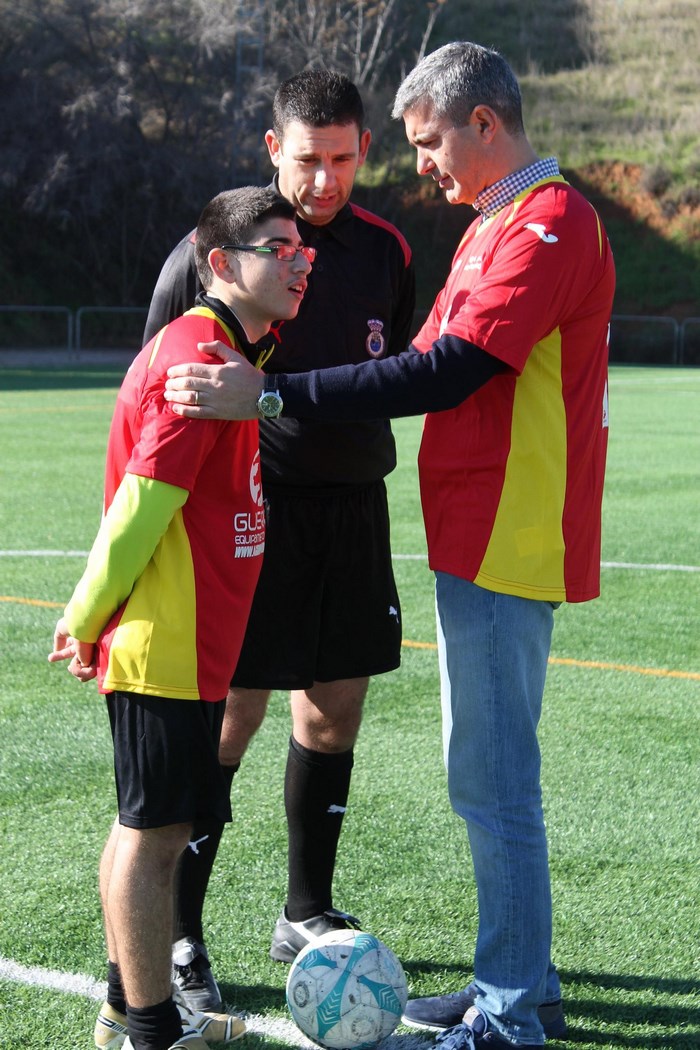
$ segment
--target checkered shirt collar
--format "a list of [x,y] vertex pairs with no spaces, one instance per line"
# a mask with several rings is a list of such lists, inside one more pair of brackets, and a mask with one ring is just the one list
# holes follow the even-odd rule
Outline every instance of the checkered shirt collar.
[[482,215],[482,221],[493,216],[505,206],[514,200],[517,195],[542,179],[559,175],[559,170],[556,158],[554,156],[539,160],[528,166],[511,173],[483,190],[476,196],[473,207]]

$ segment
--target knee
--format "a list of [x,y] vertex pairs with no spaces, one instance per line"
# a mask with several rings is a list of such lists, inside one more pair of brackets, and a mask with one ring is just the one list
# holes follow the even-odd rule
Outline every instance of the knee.
[[118,867],[123,865],[129,868],[145,868],[165,875],[173,869],[189,841],[192,829],[192,823],[181,823],[159,827],[143,829],[121,828],[115,852],[115,863]]
[[294,738],[302,745],[310,750],[328,754],[337,754],[349,751],[354,747],[358,734],[358,729],[345,726],[319,724],[311,725],[306,724],[302,726],[295,726],[293,730]]
[[240,762],[251,740],[263,722],[266,713],[269,693],[255,690],[232,689],[228,694],[219,747],[219,762],[225,766],[234,766]]
[[345,752],[353,748],[358,736],[363,712],[364,690],[353,693],[346,691],[342,698],[325,697],[320,701],[311,691],[300,700],[294,697],[292,701],[293,735],[298,742],[309,749],[329,754]]

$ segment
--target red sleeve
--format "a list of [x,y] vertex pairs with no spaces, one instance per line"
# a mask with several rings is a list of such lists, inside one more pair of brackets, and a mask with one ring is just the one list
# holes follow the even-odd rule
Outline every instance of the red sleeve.
[[141,370],[130,390],[124,393],[132,402],[124,406],[124,416],[139,417],[136,438],[124,469],[132,474],[161,481],[191,491],[201,467],[226,424],[226,420],[191,420],[175,414],[170,403],[165,401],[164,392],[167,370],[171,365],[195,361],[210,364],[221,364],[220,358],[198,352],[197,343],[219,339],[231,347],[231,341],[222,327],[211,317],[188,313],[168,325],[159,341],[142,351]]

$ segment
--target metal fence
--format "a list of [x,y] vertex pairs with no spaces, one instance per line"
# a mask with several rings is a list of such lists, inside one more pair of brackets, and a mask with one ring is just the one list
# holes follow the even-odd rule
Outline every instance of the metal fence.
[[691,317],[685,319],[680,326],[679,343],[679,364],[700,366],[700,317]]
[[147,307],[81,307],[73,311],[69,307],[37,306],[0,306],[0,354],[3,350],[24,351],[66,351],[70,352],[124,350],[135,353],[141,348],[143,331],[147,313]]
[[[55,350],[76,352],[89,351],[127,350],[134,353],[140,348],[147,307],[81,307],[75,310],[60,306],[0,306],[0,355],[4,350],[29,351]],[[611,363],[700,366],[700,317],[690,317],[681,322],[666,316],[614,315],[611,319],[610,346]],[[416,328],[424,319],[424,315],[416,315]]]
[[31,349],[42,347],[53,349],[74,349],[75,313],[66,306],[26,306],[0,305],[0,349]]
[[75,350],[103,348],[137,350],[141,349],[144,324],[148,312],[146,308],[126,307],[100,308],[83,306],[77,309],[75,317]]

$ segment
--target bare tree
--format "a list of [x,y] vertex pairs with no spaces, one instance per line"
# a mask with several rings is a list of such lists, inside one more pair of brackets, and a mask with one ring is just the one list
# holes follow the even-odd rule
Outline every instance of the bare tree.
[[260,0],[266,11],[269,37],[278,60],[292,70],[318,66],[333,67],[345,72],[360,86],[371,92],[376,90],[393,68],[398,68],[398,55],[413,61],[426,47],[441,8],[447,4],[448,0],[433,0],[427,4],[403,0],[276,0]]
[[[143,301],[170,245],[197,217],[204,202],[226,185],[263,180],[261,141],[274,88],[282,78],[309,66],[343,70],[360,85],[376,126],[387,121],[389,86],[395,87],[402,61],[413,61],[426,44],[444,0],[422,3],[417,0],[22,0],[0,1],[0,212],[29,231],[17,266],[31,270],[49,248],[32,234],[39,227],[52,242],[59,239],[78,298],[128,303]],[[3,271],[3,255],[15,249],[0,246],[0,275]],[[6,272],[19,272],[13,262]]]

